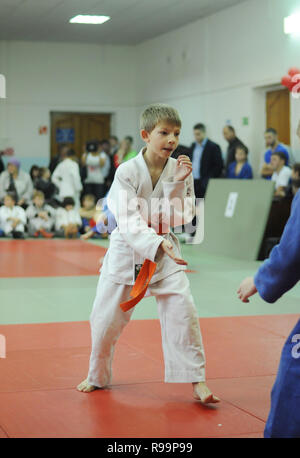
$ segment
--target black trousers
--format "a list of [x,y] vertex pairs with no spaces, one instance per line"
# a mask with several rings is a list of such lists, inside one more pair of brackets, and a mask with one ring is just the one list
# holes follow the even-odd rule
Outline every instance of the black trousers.
[[96,200],[100,199],[104,197],[106,193],[106,185],[104,184],[90,183],[86,183],[84,186],[84,194],[92,194],[95,196]]
[[[195,197],[198,198],[204,198],[206,190],[205,182],[201,179],[194,179],[194,187]],[[193,237],[196,233],[196,216],[195,216],[192,221],[193,231],[191,234]]]

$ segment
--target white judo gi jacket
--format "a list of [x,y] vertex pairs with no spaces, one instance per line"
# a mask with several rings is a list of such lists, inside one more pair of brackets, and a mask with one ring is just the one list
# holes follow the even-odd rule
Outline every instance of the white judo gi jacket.
[[58,231],[64,228],[63,227],[63,226],[67,226],[70,224],[75,224],[79,226],[83,225],[82,224],[82,221],[78,211],[76,208],[69,210],[64,209],[66,208],[58,208],[56,212],[55,229]]
[[[41,208],[36,207],[33,202],[26,210],[26,214],[28,221],[29,231],[36,231],[43,227],[45,229],[50,231],[54,225],[55,222],[56,210],[48,204],[44,204]],[[48,219],[46,220],[38,216],[38,213],[46,212],[48,215]]]
[[80,193],[82,189],[82,185],[80,175],[79,167],[77,163],[71,159],[67,158],[58,164],[54,171],[51,179],[54,184],[58,187],[59,193],[57,197],[61,202],[66,197],[72,197],[75,201],[75,206],[79,208],[80,202]]
[[[150,282],[152,284],[180,270],[186,270],[186,266],[178,265],[166,254],[157,255],[158,247],[165,238],[171,242],[176,255],[180,255],[180,247],[177,237],[171,232],[163,236],[157,234],[160,216],[167,225],[168,216],[172,217],[170,227],[177,227],[191,222],[195,214],[195,202],[193,178],[191,173],[185,181],[173,182],[177,160],[170,157],[167,161],[160,177],[154,189],[153,188],[150,174],[143,156],[145,147],[137,156],[122,164],[118,168],[112,185],[107,198],[107,203],[117,222],[117,228],[111,233],[110,245],[103,262],[101,272],[113,282],[121,284],[133,285],[136,277],[135,265],[141,265],[146,258],[157,263],[156,270]],[[166,202],[175,202],[170,207],[170,215],[167,215]],[[163,210],[158,208],[163,202]],[[153,227],[148,227],[149,223]],[[147,206],[149,210],[147,215]]]
[[12,232],[13,228],[12,227],[12,221],[8,220],[8,218],[15,218],[20,220],[20,222],[14,229],[15,231],[24,232],[24,227],[27,221],[26,214],[23,208],[19,206],[14,206],[13,208],[9,208],[5,206],[1,206],[3,207],[0,207],[0,227],[4,232],[7,235]]

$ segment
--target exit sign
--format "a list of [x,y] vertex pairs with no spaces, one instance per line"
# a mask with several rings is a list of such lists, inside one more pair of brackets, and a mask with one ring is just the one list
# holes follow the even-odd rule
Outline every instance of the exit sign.
[[242,124],[245,125],[249,125],[249,117],[243,117],[242,120]]

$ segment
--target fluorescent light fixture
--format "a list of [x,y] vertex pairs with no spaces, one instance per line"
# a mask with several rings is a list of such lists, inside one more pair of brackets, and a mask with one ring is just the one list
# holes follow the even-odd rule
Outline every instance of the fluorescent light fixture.
[[300,13],[297,13],[285,18],[284,21],[284,32],[287,34],[295,34],[299,35],[300,33]]
[[107,16],[87,15],[77,15],[69,20],[70,23],[90,24],[101,24],[109,20],[110,18],[111,17]]

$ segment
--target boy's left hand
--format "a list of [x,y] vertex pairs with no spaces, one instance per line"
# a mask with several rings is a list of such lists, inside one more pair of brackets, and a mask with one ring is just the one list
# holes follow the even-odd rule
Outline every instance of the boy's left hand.
[[176,168],[175,170],[174,181],[183,181],[189,176],[192,171],[192,163],[189,157],[185,155],[180,155],[177,159]]
[[249,277],[245,279],[244,279],[239,288],[237,292],[238,295],[242,302],[248,303],[249,302],[248,298],[253,295],[257,293],[257,290],[255,286],[253,277]]

